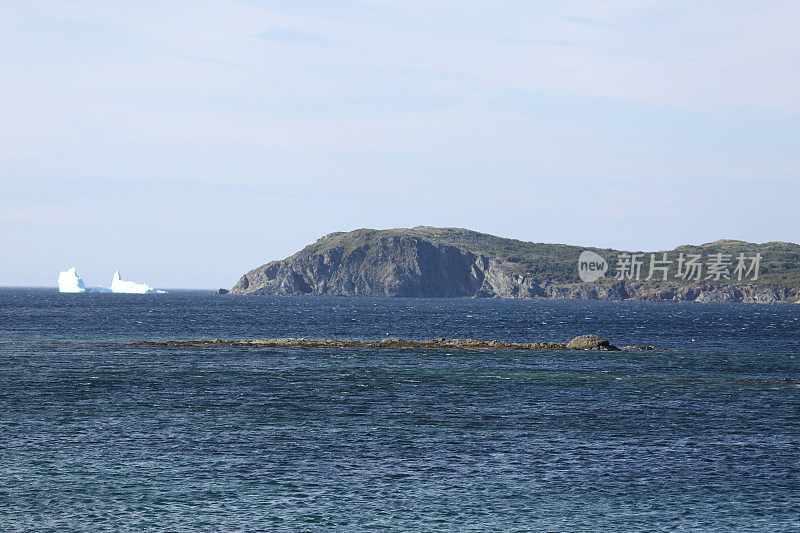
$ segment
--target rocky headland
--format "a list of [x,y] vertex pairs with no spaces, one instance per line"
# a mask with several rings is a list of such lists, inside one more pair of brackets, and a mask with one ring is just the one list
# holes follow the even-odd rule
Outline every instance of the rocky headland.
[[[792,243],[776,242],[757,244],[741,241],[723,240],[697,246],[689,245],[655,253],[677,257],[680,253],[701,255],[726,254],[733,257],[741,253],[751,256],[757,253],[763,257],[758,278],[708,280],[704,278],[686,280],[670,275],[667,281],[645,279],[648,273],[645,266],[640,279],[616,279],[613,270],[597,281],[583,283],[578,276],[578,257],[585,250],[597,253],[610,262],[625,251],[565,245],[526,242],[455,228],[416,227],[411,229],[371,230],[365,229],[327,235],[286,259],[270,262],[245,273],[231,290],[230,294],[372,296],[379,297],[427,297],[522,298],[696,302],[792,303],[800,300],[800,246]],[[648,257],[651,252],[640,252]]]

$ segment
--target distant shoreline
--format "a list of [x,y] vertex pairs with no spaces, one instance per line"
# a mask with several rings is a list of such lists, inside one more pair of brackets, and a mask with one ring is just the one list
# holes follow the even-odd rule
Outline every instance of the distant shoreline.
[[[385,298],[395,300],[403,299],[420,300],[456,300],[511,301],[551,301],[596,302],[627,303],[648,303],[707,304],[712,303],[755,305],[785,305],[800,304],[800,301],[780,300],[761,302],[755,301],[679,300],[638,299],[634,298],[620,299],[585,297],[552,297],[507,298],[493,297],[463,296],[392,296],[348,294],[267,294],[251,293],[247,294],[223,293],[218,289],[202,288],[171,288],[167,287],[167,294],[194,293],[212,296],[252,297],[263,296],[269,296],[283,298],[307,298],[324,297],[345,299],[350,298],[360,299]],[[51,286],[0,286],[0,290],[30,290],[55,293],[67,297],[85,297],[89,295],[111,294],[118,296],[124,293],[105,293],[88,291],[84,293],[59,293],[58,288]]]

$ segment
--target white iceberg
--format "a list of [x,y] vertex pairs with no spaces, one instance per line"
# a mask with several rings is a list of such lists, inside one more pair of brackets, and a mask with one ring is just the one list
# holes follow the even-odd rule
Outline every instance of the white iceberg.
[[73,267],[65,271],[60,271],[58,278],[58,287],[60,293],[81,293],[86,292],[85,284],[82,278],[77,275],[76,268]]
[[[155,289],[145,283],[139,283],[122,279],[118,269],[114,274],[110,288],[110,292],[117,293],[143,294],[164,293],[166,291]],[[100,292],[106,292],[101,290]]]
[[[117,293],[140,294],[164,294],[166,291],[156,289],[144,283],[139,283],[122,279],[118,269],[114,274],[110,287],[93,287],[90,292],[95,293]],[[59,273],[58,282],[59,292],[64,293],[82,293],[87,292],[83,279],[78,276],[74,266],[68,270]]]

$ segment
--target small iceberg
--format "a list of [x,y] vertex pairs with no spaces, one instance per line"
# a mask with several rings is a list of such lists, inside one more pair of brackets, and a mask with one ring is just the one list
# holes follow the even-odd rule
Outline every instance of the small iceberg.
[[60,271],[58,278],[58,287],[60,293],[82,293],[86,292],[86,288],[83,279],[77,275],[76,268],[73,267],[65,271]]
[[166,291],[155,289],[145,283],[139,283],[122,279],[118,269],[114,274],[111,285],[108,289],[103,288],[101,287],[99,292],[125,293],[134,294],[164,294]]

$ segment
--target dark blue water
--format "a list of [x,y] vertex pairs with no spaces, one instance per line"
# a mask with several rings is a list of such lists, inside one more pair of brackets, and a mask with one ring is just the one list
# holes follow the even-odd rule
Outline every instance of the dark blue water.
[[[330,530],[661,530],[666,529],[784,531],[800,529],[800,306],[723,305],[535,301],[224,297],[188,292],[164,295],[58,294],[54,291],[0,289],[0,530]],[[332,349],[278,349],[223,347],[168,348],[132,346],[127,342],[140,339],[297,337],[353,339],[467,337],[489,340],[565,340],[591,331],[618,344],[658,344],[669,351],[621,353]]]

